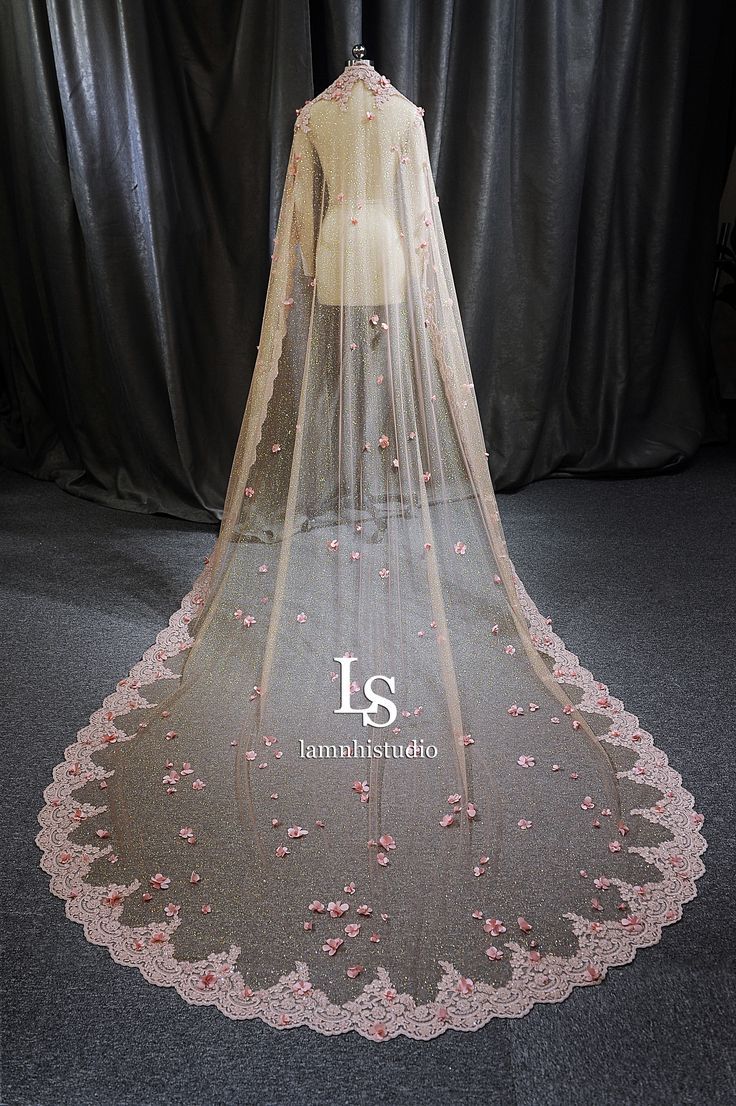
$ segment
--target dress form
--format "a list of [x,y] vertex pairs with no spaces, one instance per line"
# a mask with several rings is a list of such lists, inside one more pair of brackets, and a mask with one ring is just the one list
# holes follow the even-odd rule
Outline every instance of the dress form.
[[[309,132],[298,145],[299,168],[295,187],[300,197],[301,232],[300,241],[305,276],[316,280],[316,299],[322,305],[373,306],[403,303],[406,298],[406,246],[413,248],[413,234],[407,244],[406,233],[386,204],[386,166],[396,165],[395,153],[401,149],[408,130],[417,120],[417,108],[401,95],[393,95],[381,106],[381,127],[371,126],[375,118],[375,95],[361,79],[354,83],[347,104],[320,98],[312,104],[309,117]],[[314,178],[321,166],[324,194],[313,196]],[[404,158],[403,172],[421,174],[421,168]],[[314,235],[314,205],[320,222],[319,233]],[[351,64],[373,68],[363,59]],[[415,192],[421,195],[421,181],[417,181]],[[345,158],[345,150],[353,151],[352,157]]]

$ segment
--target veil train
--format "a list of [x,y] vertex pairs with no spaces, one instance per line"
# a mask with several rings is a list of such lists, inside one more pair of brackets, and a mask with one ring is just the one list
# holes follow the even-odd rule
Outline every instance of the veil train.
[[80,731],[46,789],[38,839],[52,888],[91,941],[193,1004],[215,1006],[228,1016],[335,1034],[353,1029],[373,1040],[477,1029],[496,1016],[520,1016],[538,1002],[558,1001],[655,942],[695,893],[705,847],[692,797],[639,722],[568,650],[528,596],[509,559],[493,490],[421,111],[360,58],[298,112],[278,223],[256,364],[232,468],[219,537],[201,575],[156,641]]

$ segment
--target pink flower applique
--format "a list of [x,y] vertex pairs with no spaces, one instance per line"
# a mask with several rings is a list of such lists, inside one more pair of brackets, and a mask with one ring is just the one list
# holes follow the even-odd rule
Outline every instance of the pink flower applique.
[[390,861],[388,857],[383,852],[379,852],[376,856],[377,863],[382,866],[389,866]]
[[467,815],[470,820],[474,819],[477,815],[477,809],[475,805],[471,802],[469,802],[466,809]]
[[304,612],[300,612],[296,617],[296,622],[302,624],[307,621],[307,617]]
[[621,851],[621,846],[620,842],[616,841],[611,841],[608,846],[610,852],[616,853]]
[[455,988],[460,994],[470,994],[474,989],[474,983],[472,979],[461,976]]
[[585,796],[581,804],[581,809],[585,810],[589,810],[595,808],[595,804],[590,796]]
[[346,975],[352,979],[356,978],[364,971],[364,967],[361,965],[351,965],[346,970]]
[[535,766],[535,757],[528,755],[523,755],[518,758],[517,762],[521,767],[525,768],[529,768]]
[[505,647],[504,652],[508,655],[514,655],[516,651],[515,647],[513,645],[509,645]]
[[467,550],[466,544],[461,541],[457,541],[454,546],[454,552],[459,555],[465,555]]
[[244,490],[244,496],[248,498],[252,498],[255,494],[254,490],[251,486],[247,486]]
[[395,839],[389,834],[383,834],[378,840],[380,845],[387,850],[394,850],[396,847]]
[[337,551],[339,547],[339,539],[333,539],[327,544],[327,548],[332,551]]
[[344,929],[345,934],[350,938],[356,938],[360,932],[361,927],[360,924],[352,923],[346,925]]
[[313,900],[308,906],[308,910],[313,913],[324,913],[326,908],[322,902],[318,900]]
[[343,889],[344,893],[349,894],[354,894],[356,890],[356,885],[352,881],[346,885]]
[[120,904],[123,900],[121,895],[117,892],[111,892],[103,901],[104,905],[112,908]]
[[483,928],[485,932],[495,937],[507,931],[506,928],[501,920],[496,918],[488,918],[485,922]]
[[531,925],[523,916],[519,916],[517,920],[518,925],[520,930],[525,933],[529,932],[533,929]]
[[329,938],[322,946],[322,951],[326,952],[330,956],[334,956],[345,941],[341,938]]
[[529,820],[523,818],[518,820],[517,825],[520,829],[525,830],[531,828],[533,823]]
[[181,908],[179,904],[169,902],[164,908],[164,913],[169,917],[176,917],[179,913]]
[[301,826],[296,825],[289,828],[287,832],[289,838],[294,839],[298,839],[308,834],[308,831],[303,829]]
[[503,953],[495,946],[492,945],[484,951],[486,955],[490,960],[498,960],[503,959]]
[[635,915],[629,915],[623,919],[621,923],[626,931],[635,934],[641,933],[644,927],[640,919]]
[[390,445],[390,441],[387,435],[383,434],[378,439],[379,448],[385,449]]
[[450,826],[454,824],[455,822],[453,815],[447,814],[442,817],[439,823],[441,827],[445,828]]
[[190,884],[195,885],[201,881],[201,876],[196,871],[192,871],[190,875],[189,880]]
[[426,471],[422,473],[423,483],[428,484],[431,480],[431,473],[430,471]]
[[375,313],[371,315],[369,320],[372,325],[377,325],[379,321],[379,316]]
[[158,872],[150,877],[150,885],[160,890],[167,889],[170,885],[171,882],[170,878]]
[[376,384],[381,385],[384,381],[384,376],[383,374],[379,374],[376,379]]
[[328,904],[328,910],[331,917],[338,918],[345,914],[349,909],[349,905],[346,903],[342,903],[338,901],[330,901]]
[[245,751],[245,759],[251,762],[256,760],[256,752],[252,750]]
[[379,943],[380,941],[380,935],[377,933],[372,933],[369,938],[372,943]]
[[313,988],[311,983],[305,980],[299,979],[292,986],[292,992],[300,996],[306,996]]
[[288,847],[284,846],[278,846],[275,851],[275,855],[279,858],[284,858],[289,852]]
[[367,917],[371,916],[373,912],[373,908],[366,904],[362,904],[357,908],[356,913],[359,915]]
[[384,567],[379,570],[378,574],[380,578],[385,579],[389,577],[390,573],[389,568]]
[[463,736],[463,743],[466,747],[474,744],[474,740],[470,734],[468,734]]
[[202,791],[206,786],[205,782],[198,778],[192,783],[192,789],[196,791]]
[[275,454],[281,451],[281,446],[279,443],[275,442],[271,444],[271,452]]
[[453,805],[460,802],[462,797],[460,794],[454,793],[448,796],[448,803],[453,804]]

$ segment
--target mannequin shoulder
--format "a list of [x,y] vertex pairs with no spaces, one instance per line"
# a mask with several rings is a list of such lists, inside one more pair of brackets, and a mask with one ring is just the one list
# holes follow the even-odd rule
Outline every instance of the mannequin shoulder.
[[368,89],[359,84],[353,90],[347,102],[343,103],[327,98],[317,98],[309,103],[306,118],[313,139],[340,124],[357,126],[374,120],[396,132],[404,130],[408,124],[413,123],[421,112],[417,106],[396,90],[381,103],[377,104],[375,98]]

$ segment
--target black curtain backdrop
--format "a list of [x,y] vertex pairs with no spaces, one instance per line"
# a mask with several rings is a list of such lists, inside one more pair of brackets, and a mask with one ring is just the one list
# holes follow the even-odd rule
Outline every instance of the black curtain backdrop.
[[426,112],[425,123],[496,487],[503,490],[555,472],[582,474],[662,471],[693,455],[707,431],[711,366],[709,331],[718,203],[734,138],[733,92],[736,7],[731,0],[389,0],[382,3],[290,0],[0,0],[2,239],[2,388],[0,394],[0,449],[6,465],[58,483],[68,491],[115,507],[211,521],[219,515],[252,372],[295,109],[340,74],[353,42],[364,41],[374,65]]

